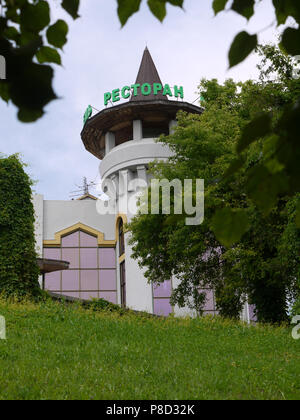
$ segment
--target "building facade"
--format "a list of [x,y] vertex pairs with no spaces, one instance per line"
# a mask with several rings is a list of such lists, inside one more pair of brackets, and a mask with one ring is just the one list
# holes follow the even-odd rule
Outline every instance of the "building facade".
[[[184,101],[183,88],[177,85],[171,89],[169,85],[163,85],[148,49],[146,47],[135,84],[105,94],[105,108],[94,116],[87,116],[81,137],[86,149],[101,161],[100,171],[105,193],[110,194],[114,188],[115,205],[114,209],[105,209],[106,203],[87,194],[79,200],[61,201],[48,201],[37,195],[34,200],[36,215],[36,230],[38,253],[43,258],[68,261],[70,265],[69,270],[45,274],[45,289],[56,293],[83,299],[102,298],[136,310],[145,311],[160,315],[167,315],[173,312],[177,315],[194,314],[186,308],[171,307],[170,300],[172,290],[177,284],[177,279],[171,279],[156,287],[148,283],[137,261],[131,258],[132,249],[128,242],[129,234],[124,227],[136,213],[135,207],[129,209],[121,203],[126,195],[126,203],[134,198],[140,184],[147,185],[150,179],[147,171],[149,163],[155,160],[167,160],[171,154],[170,150],[156,139],[162,134],[170,134],[176,125],[176,116],[179,110],[201,115],[203,109]],[[207,291],[206,313],[215,313],[214,295],[212,291]],[[121,97],[129,101],[118,104]]]

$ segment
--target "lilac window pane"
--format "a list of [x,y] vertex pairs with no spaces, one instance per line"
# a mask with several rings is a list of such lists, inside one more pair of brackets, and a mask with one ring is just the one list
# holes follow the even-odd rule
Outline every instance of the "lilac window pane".
[[78,292],[74,292],[64,291],[63,290],[62,295],[71,297],[76,298],[80,298],[80,293]]
[[79,290],[79,271],[77,270],[66,270],[62,272],[62,290],[65,291],[75,291]]
[[214,305],[213,291],[212,290],[204,289],[200,289],[199,292],[204,293],[205,293],[206,297],[206,301],[203,308],[204,311],[214,311],[215,308]]
[[86,233],[81,231],[80,234],[80,246],[83,247],[98,247],[97,238],[91,235],[87,234]]
[[81,270],[81,290],[83,291],[98,290],[98,271],[96,270]]
[[62,260],[67,261],[70,263],[69,269],[78,268],[79,268],[79,249],[73,248],[75,249],[69,248],[71,249],[67,248],[66,249],[62,249]]
[[60,289],[60,272],[52,272],[54,273],[49,273],[45,275],[45,287],[47,290],[54,291],[59,291]]
[[94,249],[90,248],[89,250],[89,248],[83,249],[85,248],[81,248],[80,251],[80,268],[92,268],[97,269],[98,267],[97,254],[97,250],[95,247]]
[[249,305],[249,315],[250,321],[258,322],[257,321],[257,317],[255,313],[255,305]]
[[116,257],[115,248],[100,248],[99,251],[99,260],[100,268],[116,268]]
[[159,285],[153,287],[154,297],[170,297],[172,292],[172,287],[171,280],[169,280],[164,282]]
[[62,238],[62,247],[79,247],[79,232],[75,232]]
[[98,292],[82,292],[80,293],[81,299],[87,300],[96,299],[98,298]]
[[99,295],[99,297],[108,301],[115,304],[117,303],[117,296],[116,292],[100,292]]
[[171,313],[172,313],[172,307],[170,304],[169,299],[164,299],[164,298],[162,299],[154,299],[154,314],[158,315],[167,316]]
[[100,274],[100,290],[116,290],[116,270],[99,270]]
[[61,260],[61,252],[60,248],[44,248],[44,258],[48,259]]

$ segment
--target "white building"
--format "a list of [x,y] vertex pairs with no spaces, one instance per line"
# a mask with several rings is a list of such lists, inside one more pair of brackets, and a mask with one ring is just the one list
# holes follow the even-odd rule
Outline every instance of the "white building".
[[[155,287],[148,283],[136,261],[131,258],[131,249],[128,243],[128,232],[124,232],[124,224],[130,221],[135,212],[119,211],[115,214],[103,214],[103,202],[88,194],[78,200],[64,201],[47,201],[41,196],[35,196],[36,226],[37,244],[41,258],[70,261],[70,269],[45,275],[45,289],[56,293],[84,299],[103,298],[136,310],[165,315],[174,312],[178,315],[189,313],[187,309],[172,308],[169,301],[172,289],[177,284],[174,279]],[[142,180],[149,183],[148,164],[156,159],[168,159],[171,150],[154,140],[162,134],[169,134],[176,124],[176,114],[180,110],[201,115],[202,108],[183,101],[183,88],[174,86],[174,94],[168,85],[163,86],[148,49],[146,47],[135,85],[123,87],[105,95],[106,103],[111,100],[113,106],[106,107],[100,112],[87,120],[81,134],[82,140],[87,150],[102,161],[100,167],[101,177],[108,186],[107,194],[112,184],[117,188],[117,205],[122,208],[119,187],[131,197],[135,192],[135,182]],[[213,292],[209,292],[205,310],[213,313],[215,308]],[[130,99],[126,102],[115,106],[121,96]]]

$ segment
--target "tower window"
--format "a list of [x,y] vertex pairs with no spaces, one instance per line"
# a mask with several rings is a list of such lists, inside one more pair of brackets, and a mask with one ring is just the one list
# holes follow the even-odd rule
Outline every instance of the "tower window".
[[124,226],[123,221],[124,220],[120,219],[119,226],[119,256],[123,255],[125,251],[125,247],[124,232]]
[[153,122],[143,121],[143,138],[156,138],[161,137],[159,136],[163,134],[165,135],[169,135],[169,126],[168,122],[161,121],[157,121]]

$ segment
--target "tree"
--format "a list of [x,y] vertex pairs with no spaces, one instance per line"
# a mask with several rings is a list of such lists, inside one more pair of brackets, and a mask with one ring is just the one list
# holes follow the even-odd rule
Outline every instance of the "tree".
[[[68,28],[66,24],[62,19],[50,26],[49,0],[1,0],[0,4],[3,15],[0,19],[0,53],[7,59],[7,70],[8,76],[6,81],[0,80],[0,97],[7,102],[11,100],[19,108],[18,117],[22,122],[33,122],[43,115],[43,109],[45,105],[56,98],[52,85],[53,71],[52,66],[41,64],[47,62],[60,64],[60,57],[58,51],[65,44]],[[268,182],[272,189],[272,194],[275,201],[283,190],[291,196],[300,189],[299,156],[300,150],[299,145],[298,122],[300,118],[300,99],[299,91],[293,103],[289,103],[282,115],[280,120],[275,124],[271,115],[267,113],[252,121],[245,128],[238,150],[243,151],[249,144],[267,135],[275,139],[277,144],[270,159],[275,161],[282,166],[282,170],[287,182],[277,190],[277,177],[268,177]],[[288,22],[288,26],[283,29],[280,46],[283,51],[291,56],[300,55],[300,3],[295,0],[273,0],[275,23],[279,26]],[[243,30],[235,37],[229,50],[229,63],[231,68],[243,61],[258,45],[258,34],[250,34]],[[215,15],[225,11],[237,13],[249,20],[256,14],[255,5],[259,0],[212,0],[212,5]],[[166,17],[168,4],[182,8],[185,6],[184,0],[146,0],[152,13],[162,22]],[[117,0],[118,7],[117,11],[122,27],[132,15],[139,11],[142,0]],[[80,0],[62,0],[61,5],[75,20],[78,16]],[[261,168],[258,166],[256,179],[253,183],[258,191],[261,187],[263,180],[258,176]],[[263,211],[267,205],[267,199],[262,198],[261,203],[257,203]],[[216,233],[221,241],[225,233],[220,230]],[[45,45],[45,40],[41,34],[46,31],[47,40],[49,45]],[[236,214],[234,208],[231,213],[232,219]],[[235,161],[233,171],[238,166]],[[34,62],[35,56],[40,64]],[[300,214],[300,205],[296,211]],[[244,233],[240,230],[240,237]]]
[[[44,114],[43,108],[51,101],[57,98],[52,87],[53,73],[53,68],[43,63],[61,64],[61,59],[58,50],[64,46],[67,40],[68,26],[65,21],[61,19],[50,25],[50,2],[43,0],[0,0],[1,13],[0,22],[0,54],[5,57],[7,69],[7,79],[0,81],[0,96],[5,102],[12,101],[19,110],[18,115],[19,120],[23,122],[33,122]],[[61,5],[75,20],[78,16],[79,0],[63,0]],[[36,58],[39,64],[35,63]]]
[[38,281],[39,269],[37,265],[35,247],[34,224],[34,211],[31,199],[32,194],[31,189],[32,182],[24,171],[23,165],[17,156],[15,155],[5,158],[0,156],[0,292],[6,295],[25,296],[37,296],[40,292]]
[[[261,168],[260,178],[265,179],[267,175],[261,163],[268,159],[273,147],[271,138],[266,142],[253,143],[239,157],[236,150],[242,132],[252,119],[257,117],[258,112],[271,109],[275,119],[279,119],[284,108],[293,98],[296,82],[288,86],[285,80],[267,83],[250,81],[237,84],[229,79],[223,87],[215,80],[202,80],[200,90],[206,109],[202,116],[180,114],[178,127],[174,134],[159,139],[170,147],[175,154],[168,163],[155,163],[152,169],[154,177],[180,180],[201,178],[205,180],[205,217],[202,225],[190,227],[185,224],[185,215],[138,215],[130,226],[134,255],[146,269],[146,278],[158,284],[174,275],[182,281],[172,295],[172,302],[181,305],[191,305],[200,311],[203,305],[203,295],[198,291],[208,286],[215,290],[218,308],[223,315],[237,317],[246,299],[255,304],[259,321],[278,322],[285,320],[287,316],[286,299],[289,294],[297,294],[296,278],[299,272],[299,231],[295,223],[295,209],[300,199],[295,196],[291,199],[282,193],[279,201],[272,200],[272,191],[267,189],[257,191],[255,186],[257,166]],[[272,174],[280,173],[277,182],[281,182],[280,168],[274,162],[267,167]],[[262,211],[257,204],[266,193],[270,202]],[[240,232],[244,233],[240,240]]]

